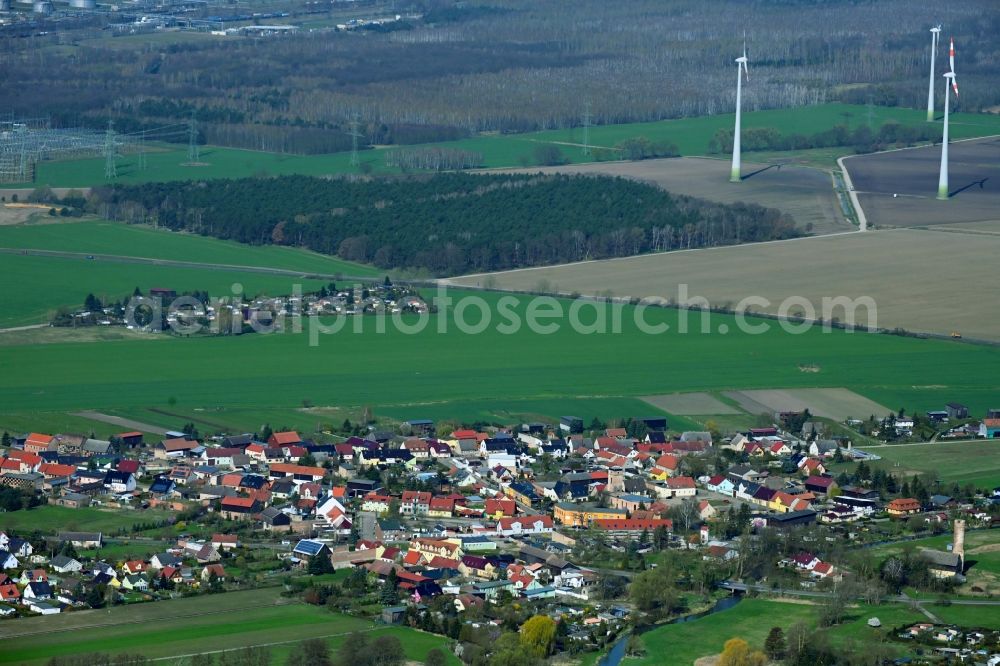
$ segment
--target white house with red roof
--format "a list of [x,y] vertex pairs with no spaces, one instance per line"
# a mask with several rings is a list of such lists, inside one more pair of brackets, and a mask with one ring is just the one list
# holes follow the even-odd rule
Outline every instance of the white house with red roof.
[[553,532],[553,517],[546,515],[526,515],[518,517],[507,517],[499,519],[496,526],[496,532],[498,536],[516,536],[524,534],[540,534]]

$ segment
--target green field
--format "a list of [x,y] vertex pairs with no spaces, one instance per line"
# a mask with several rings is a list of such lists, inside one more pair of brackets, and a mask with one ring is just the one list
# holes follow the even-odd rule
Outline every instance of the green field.
[[29,533],[36,530],[46,533],[53,533],[57,531],[97,531],[111,535],[122,529],[131,529],[134,524],[163,521],[172,515],[168,512],[155,510],[135,511],[104,510],[92,507],[76,509],[51,505],[45,505],[34,509],[0,513],[0,531],[20,533]]
[[[698,658],[720,653],[726,641],[734,637],[744,638],[753,648],[762,649],[766,636],[772,627],[780,626],[787,632],[789,627],[799,621],[814,627],[816,620],[816,606],[760,599],[745,599],[735,607],[691,622],[666,625],[641,635],[647,655],[640,659],[629,659],[627,663],[643,666],[665,663],[662,655],[671,654],[670,663],[679,666],[689,666]],[[878,607],[863,607],[853,610],[846,622],[830,629],[831,641],[850,641],[861,643],[868,641],[880,641],[891,628],[927,619],[919,612],[903,606],[882,606]],[[867,626],[867,619],[875,615],[882,621],[882,629],[873,629]]]
[[265,267],[325,275],[376,276],[375,269],[306,250],[277,246],[254,246],[186,233],[154,229],[149,226],[90,220],[44,224],[29,224],[0,226],[0,248],[37,249],[78,253],[125,256],[246,267]]
[[[357,168],[350,166],[350,153],[303,156],[216,147],[202,147],[201,160],[207,166],[183,166],[187,161],[186,147],[166,147],[161,151],[147,153],[148,168],[139,170],[136,155],[126,155],[118,161],[118,182],[136,182],[291,174],[322,175],[356,172]],[[581,127],[511,135],[484,135],[458,141],[444,142],[429,145],[481,152],[486,167],[519,167],[536,165],[534,151],[540,145],[555,144],[572,163],[592,161],[594,157],[583,154]],[[598,126],[590,127],[590,146],[612,148],[621,140],[642,136],[655,141],[668,141],[676,144],[683,155],[701,155],[706,153],[709,141],[718,129],[733,127],[734,114],[719,115],[644,123]],[[852,128],[868,123],[868,107],[857,105],[825,104],[820,106],[743,113],[743,128],[776,128],[785,133],[815,134],[842,123]],[[85,187],[104,183],[104,158],[94,158],[39,163],[36,183],[62,187]],[[1000,134],[1000,117],[986,114],[956,114],[951,119],[952,139]],[[873,125],[877,127],[891,119],[911,126],[925,123],[925,112],[912,109],[875,106],[871,111]],[[361,163],[375,173],[395,171],[385,167],[384,148],[361,152]],[[848,154],[851,150],[846,147],[839,154]]]
[[[996,577],[1000,577],[1000,534],[990,530],[975,530],[966,532],[966,567],[971,567],[968,572],[970,577],[976,572],[989,574]],[[898,555],[909,549],[916,551],[925,548],[940,550],[944,551],[952,541],[952,536],[949,532],[941,535],[916,540],[879,546],[872,549],[872,553],[881,561],[893,555]]]
[[926,445],[877,447],[871,451],[884,459],[871,464],[893,473],[936,473],[942,481],[957,482],[962,485],[973,482],[977,487],[990,488],[1000,486],[1000,441],[980,441],[976,442],[940,442]]
[[155,287],[173,289],[177,292],[207,290],[212,297],[232,296],[234,284],[242,285],[242,293],[247,296],[292,294],[294,284],[301,284],[303,291],[314,291],[327,282],[243,271],[238,269],[193,268],[136,263],[12,254],[1,256],[6,273],[0,291],[4,307],[0,314],[0,327],[12,327],[47,322],[60,306],[82,308],[88,292],[106,301],[125,299],[138,286],[144,293]]
[[[81,611],[53,617],[34,618],[5,624],[3,631],[14,637],[4,639],[4,649],[0,651],[0,663],[41,664],[53,656],[76,655],[94,652],[117,653],[140,653],[151,658],[177,657],[204,652],[236,649],[247,646],[268,646],[272,651],[272,663],[281,664],[297,642],[309,638],[326,638],[335,650],[348,633],[355,631],[389,632],[400,638],[409,659],[421,662],[432,647],[440,648],[447,653],[446,639],[399,627],[377,627],[366,620],[338,614],[278,597],[275,588],[151,603],[102,611]],[[452,656],[450,663],[459,664]]]
[[[732,316],[711,315],[709,332],[677,333],[682,313],[666,309],[645,311],[646,321],[671,325],[670,331],[658,335],[644,334],[635,325],[632,307],[624,308],[621,333],[586,334],[573,331],[566,316],[550,320],[560,328],[553,334],[534,333],[524,328],[515,336],[496,330],[501,318],[493,309],[493,324],[479,335],[459,332],[451,312],[435,316],[421,332],[408,336],[389,324],[385,333],[376,333],[374,317],[354,319],[338,334],[316,336],[316,346],[310,346],[308,321],[305,334],[247,335],[234,338],[160,338],[154,343],[132,340],[95,344],[59,343],[0,347],[0,364],[6,371],[0,391],[0,413],[73,411],[84,408],[118,410],[153,407],[183,414],[199,409],[214,410],[221,407],[249,410],[294,409],[306,404],[354,408],[369,405],[389,415],[427,414],[472,420],[516,400],[515,407],[557,417],[568,410],[587,420],[608,410],[595,401],[681,391],[810,386],[847,387],[867,396],[890,388],[904,399],[930,378],[979,414],[992,405],[988,396],[997,394],[1000,349],[949,342],[815,329],[793,336],[776,327],[761,335],[717,333],[721,323],[736,331]],[[626,401],[620,408],[650,413],[648,406]],[[821,366],[822,372],[802,372],[802,365]],[[513,311],[524,318],[525,296]],[[479,315],[471,308],[465,318],[473,324]],[[497,294],[483,294],[486,303],[496,304]],[[691,328],[697,330],[698,317],[690,316]],[[350,332],[353,325],[363,326],[364,333]],[[259,416],[244,427],[259,427]],[[535,401],[544,408],[528,408]]]
[[[123,427],[79,417],[66,412],[55,412],[41,411],[38,412],[0,413],[0,432],[16,433],[37,432],[93,435],[97,438],[107,440],[112,436],[124,431]],[[156,442],[161,437],[150,433],[144,433],[146,442]],[[9,334],[4,334],[0,339],[1,340]]]
[[[773,626],[781,626],[786,632],[791,625],[799,620],[813,627],[816,621],[816,606],[760,599],[745,599],[735,607],[691,622],[667,625],[641,635],[648,655],[641,659],[629,659],[626,663],[644,666],[663,663],[662,655],[671,654],[671,664],[688,665],[701,657],[720,653],[728,638],[741,637],[757,649],[761,649],[767,634]],[[896,604],[873,607],[863,605],[850,610],[846,622],[829,629],[831,642],[861,645],[867,642],[881,642],[887,639],[892,629],[927,620],[926,616],[907,606]],[[973,628],[995,628],[1000,626],[1000,607],[945,606],[933,605],[928,608],[943,621]],[[879,617],[881,629],[873,629],[866,624],[870,617]],[[905,654],[906,646],[896,643],[899,655]]]

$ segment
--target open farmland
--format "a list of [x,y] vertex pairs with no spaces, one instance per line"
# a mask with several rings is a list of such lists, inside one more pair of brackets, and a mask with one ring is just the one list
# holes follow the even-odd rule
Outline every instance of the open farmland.
[[[74,221],[43,224],[24,224],[13,226],[0,226],[0,248],[45,250],[97,255],[120,256],[244,267],[270,268],[328,275],[373,276],[377,274],[374,268],[302,249],[272,245],[266,246],[254,246],[181,232],[100,220]],[[62,221],[66,218],[48,218]]]
[[280,597],[276,588],[269,588],[133,606],[119,606],[106,611],[83,611],[52,617],[22,619],[15,624],[7,622],[0,633],[4,640],[4,650],[0,652],[0,663],[42,664],[52,657],[100,652],[116,654],[137,652],[155,660],[253,646],[266,646],[272,650],[273,663],[283,663],[289,647],[306,638],[326,638],[335,650],[348,633],[355,631],[391,631],[402,640],[408,659],[422,661],[432,647],[443,648],[447,640],[400,627],[378,628],[366,621]]
[[[623,306],[621,333],[586,333],[574,331],[567,301],[553,301],[564,313],[548,321],[558,328],[550,333],[535,333],[524,327],[516,336],[498,330],[497,318],[479,334],[458,331],[452,308],[435,315],[423,329],[408,335],[389,323],[384,334],[376,331],[374,318],[358,318],[338,333],[317,335],[311,346],[308,321],[304,333],[252,334],[231,338],[159,338],[156,343],[128,340],[96,344],[57,343],[0,347],[0,363],[6,372],[0,395],[2,413],[94,410],[161,424],[133,410],[153,407],[179,415],[162,424],[176,427],[190,413],[215,422],[212,410],[222,407],[277,410],[300,409],[305,401],[318,408],[374,406],[375,415],[476,418],[513,400],[510,411],[535,411],[557,417],[579,406],[585,419],[612,411],[598,406],[598,401],[684,391],[845,386],[869,398],[878,393],[892,397],[879,403],[916,409],[932,409],[941,394],[966,403],[975,414],[995,406],[1000,350],[942,341],[813,329],[799,335],[790,335],[772,323],[769,330],[758,335],[738,333],[732,315],[708,315],[706,332],[679,333],[682,311],[654,308],[643,313],[647,322],[671,327],[661,334],[646,334],[635,324],[635,308]],[[615,407],[639,414],[652,411],[649,406],[634,399]],[[927,406],[920,386],[932,375],[938,389]],[[513,311],[523,323],[529,299],[514,296]],[[296,418],[309,422],[327,422],[325,417],[305,410]],[[495,314],[498,294],[481,294],[487,307]],[[262,422],[249,411],[247,427],[258,428]],[[219,363],[220,359],[254,359],[250,362]],[[819,372],[802,372],[803,365],[819,367]],[[417,327],[416,317],[403,323]],[[452,292],[455,299],[469,294]],[[724,326],[733,333],[717,333]]]
[[830,174],[818,169],[787,165],[781,166],[750,162],[743,162],[743,182],[736,184],[727,183],[731,164],[723,159],[674,158],[627,162],[606,162],[524,170],[534,172],[605,175],[624,177],[652,183],[674,193],[687,195],[727,204],[739,202],[752,203],[777,209],[792,216],[799,227],[811,233],[821,234],[852,230],[853,226],[846,221],[840,207]]
[[98,531],[110,534],[123,530],[129,530],[136,524],[162,521],[173,515],[168,512],[156,510],[134,511],[128,512],[105,510],[93,507],[75,509],[52,505],[44,505],[33,509],[10,512],[0,514],[0,531],[11,531],[15,532],[38,530],[45,532],[54,532],[60,530]]
[[131,295],[136,286],[145,292],[154,287],[171,288],[178,292],[198,290],[207,290],[211,296],[229,296],[236,283],[242,285],[242,292],[250,296],[258,294],[277,295],[292,293],[293,284],[301,284],[304,291],[314,291],[327,282],[263,274],[240,269],[168,266],[151,263],[128,263],[65,257],[8,254],[2,256],[6,275],[0,289],[0,299],[5,304],[0,316],[0,327],[10,327],[47,322],[59,307],[82,307],[89,292],[104,300],[114,301]]
[[677,393],[643,397],[644,401],[657,408],[672,413],[682,415],[708,415],[739,414],[740,410],[723,402],[713,395],[703,392],[692,392],[690,393]]
[[962,485],[970,483],[982,488],[992,488],[1000,486],[1000,442],[994,441],[960,442],[939,441],[932,444],[894,445],[876,447],[872,451],[883,459],[871,464],[897,474],[936,474],[943,481],[956,482]]
[[903,227],[993,222],[993,230],[1000,228],[1000,137],[952,143],[949,148],[949,201],[936,201],[940,161],[941,146],[909,149],[844,158],[843,163],[849,174],[869,223],[878,226],[899,226]]
[[[786,632],[792,624],[800,621],[811,627],[816,625],[817,607],[808,604],[760,599],[745,599],[734,607],[693,621],[665,625],[640,635],[646,650],[645,657],[628,662],[642,666],[663,664],[663,654],[671,654],[670,664],[690,666],[699,658],[721,653],[726,640],[735,637],[744,638],[754,649],[762,649],[768,633],[773,626],[781,626]],[[918,611],[901,605],[867,606],[863,605],[851,609],[845,622],[829,629],[830,641],[835,644],[843,641],[882,642],[894,627],[926,619]],[[876,615],[883,622],[880,630],[867,627],[867,619]],[[896,652],[904,654],[904,647],[900,645]]]
[[851,418],[866,418],[873,414],[877,417],[883,417],[892,410],[844,388],[779,389],[736,391],[726,392],[726,396],[736,401],[744,410],[754,414],[802,411],[808,408],[813,415],[841,421]]
[[[737,246],[674,252],[470,276],[448,280],[455,285],[493,285],[500,289],[533,290],[541,288],[562,293],[679,299],[681,285],[690,299],[700,295],[714,305],[736,306],[745,297],[767,298],[767,304],[748,302],[755,310],[776,314],[785,301],[787,314],[810,315],[801,298],[810,303],[815,316],[823,315],[822,298],[872,298],[877,306],[877,326],[948,335],[956,331],[969,338],[1000,341],[1000,309],[985,306],[981,294],[971,287],[994,283],[995,259],[1000,251],[1000,236],[908,229],[897,229]],[[863,307],[856,309],[856,322],[866,323],[869,315]],[[846,320],[842,307],[828,315]]]

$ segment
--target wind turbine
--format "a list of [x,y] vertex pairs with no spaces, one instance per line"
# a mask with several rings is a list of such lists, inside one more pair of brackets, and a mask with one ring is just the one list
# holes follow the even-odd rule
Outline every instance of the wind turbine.
[[944,116],[940,171],[937,199],[946,201],[949,197],[948,186],[948,155],[949,133],[949,112],[950,100],[949,87],[953,90],[958,100],[959,92],[954,67],[954,61],[955,51],[953,38],[951,37],[949,53],[950,71],[943,75],[946,79],[946,86],[944,106]]
[[934,118],[935,61],[936,53],[938,49],[939,34],[941,30],[941,24],[929,30],[932,34],[932,41],[931,60],[929,82],[928,102],[927,111],[927,121],[932,122]]
[[741,182],[741,98],[742,82],[744,74],[749,82],[748,61],[746,50],[746,40],[744,34],[744,43],[742,56],[736,59],[738,75],[737,80],[736,111],[734,137],[732,163],[730,182]]

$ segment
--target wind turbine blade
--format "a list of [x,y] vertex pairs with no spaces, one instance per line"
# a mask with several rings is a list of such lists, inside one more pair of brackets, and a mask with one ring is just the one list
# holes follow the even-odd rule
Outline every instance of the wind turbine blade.
[[745,75],[745,79],[748,83],[749,81],[749,75],[748,66],[746,62],[743,62],[742,65]]
[[957,78],[952,77],[952,86],[954,93],[957,99],[959,96],[959,89],[957,83]]
[[950,69],[953,73],[955,70],[955,49],[953,36],[950,40],[949,57]]

